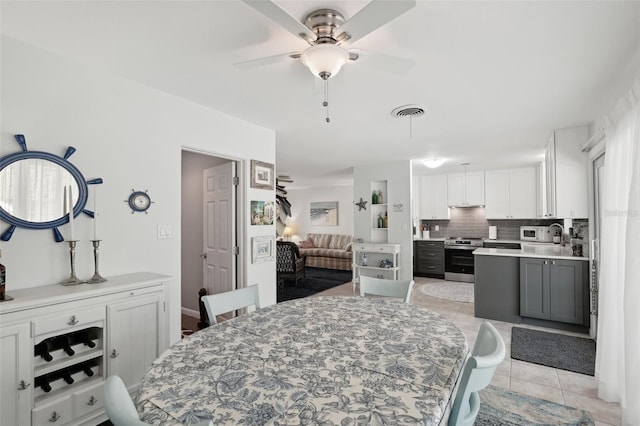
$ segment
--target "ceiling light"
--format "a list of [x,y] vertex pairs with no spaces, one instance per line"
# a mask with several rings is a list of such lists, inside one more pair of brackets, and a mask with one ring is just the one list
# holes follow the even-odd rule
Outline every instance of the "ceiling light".
[[321,79],[326,80],[336,75],[349,58],[348,52],[344,49],[338,46],[331,44],[319,44],[307,48],[301,55],[301,60],[304,65],[308,67],[313,74]]
[[422,160],[422,162],[426,167],[431,168],[436,168],[442,165],[445,161],[444,159],[440,159],[434,158],[432,159],[428,159]]

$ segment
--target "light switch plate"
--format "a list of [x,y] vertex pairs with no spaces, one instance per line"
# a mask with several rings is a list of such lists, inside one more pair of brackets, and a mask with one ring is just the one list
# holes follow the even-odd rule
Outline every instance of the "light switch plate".
[[170,239],[171,237],[171,226],[169,225],[158,225],[158,231],[157,238],[160,239]]

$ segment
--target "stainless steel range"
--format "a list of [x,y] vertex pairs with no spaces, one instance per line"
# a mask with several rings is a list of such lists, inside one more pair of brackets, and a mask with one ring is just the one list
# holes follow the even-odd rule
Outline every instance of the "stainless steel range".
[[474,282],[474,258],[473,251],[478,248],[483,246],[482,238],[468,238],[457,237],[444,240],[445,252],[445,280],[468,282]]

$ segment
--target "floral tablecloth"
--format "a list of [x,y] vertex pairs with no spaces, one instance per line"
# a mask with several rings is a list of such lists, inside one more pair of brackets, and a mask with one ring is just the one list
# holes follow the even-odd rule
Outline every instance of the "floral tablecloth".
[[440,315],[425,309],[382,298],[336,297],[317,297],[294,300],[270,306],[208,328],[180,341],[172,346],[168,355],[154,362],[143,378],[135,402],[143,421],[154,424],[192,423],[210,419],[217,425],[406,425],[410,424],[437,425],[441,422],[468,350],[465,337],[454,324]]

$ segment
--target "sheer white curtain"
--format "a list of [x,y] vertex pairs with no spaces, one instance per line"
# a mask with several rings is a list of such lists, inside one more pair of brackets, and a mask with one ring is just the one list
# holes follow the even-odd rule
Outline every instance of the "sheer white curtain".
[[636,81],[633,89],[616,107],[614,111],[605,120],[606,153],[605,160],[601,252],[597,354],[596,359],[596,378],[598,385],[598,396],[607,401],[620,401],[622,409],[622,424],[627,425],[640,425],[640,82]]

